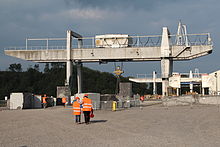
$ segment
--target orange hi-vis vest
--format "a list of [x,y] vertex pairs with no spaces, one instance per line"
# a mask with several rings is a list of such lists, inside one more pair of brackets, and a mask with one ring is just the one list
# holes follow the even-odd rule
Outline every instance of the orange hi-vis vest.
[[81,109],[80,111],[81,107],[80,109],[80,103],[77,101],[75,101],[72,106],[73,106],[73,115],[80,115],[81,113]]
[[42,101],[43,103],[47,103],[46,100],[47,97],[42,97]]
[[83,98],[83,103],[82,101],[83,107],[83,111],[91,111],[92,109],[92,100],[88,98]]
[[66,103],[66,98],[62,98],[62,103]]

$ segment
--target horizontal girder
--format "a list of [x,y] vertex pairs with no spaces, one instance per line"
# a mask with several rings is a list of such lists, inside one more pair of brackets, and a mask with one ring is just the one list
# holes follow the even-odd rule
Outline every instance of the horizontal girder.
[[[71,49],[71,60],[74,61],[88,62],[113,61],[157,61],[161,60],[161,48],[159,47],[137,47],[135,48],[129,47],[125,48],[83,48]],[[49,49],[47,50],[5,50],[5,54],[11,56],[22,59],[30,61],[41,62],[66,62],[67,58],[67,53],[66,49],[57,49],[53,50]],[[206,55],[212,52],[212,45],[201,45],[197,46],[192,46],[189,48],[185,49],[185,46],[171,46],[171,52],[172,52],[170,57],[174,60],[188,60],[196,58],[202,56]]]

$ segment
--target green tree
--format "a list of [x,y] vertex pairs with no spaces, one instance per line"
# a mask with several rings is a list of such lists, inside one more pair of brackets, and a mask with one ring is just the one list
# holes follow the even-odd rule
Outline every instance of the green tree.
[[9,71],[16,72],[22,72],[22,66],[19,62],[19,64],[13,63],[15,64],[10,64],[9,69],[8,67]]
[[38,71],[39,71],[39,64],[35,64],[34,67],[35,70]]
[[[21,71],[21,66],[14,65],[10,65],[10,71],[0,71],[0,99],[4,99],[5,96],[9,96],[13,92],[30,92],[36,94],[46,94],[56,96],[56,86],[63,86],[66,78],[66,69],[65,64],[54,64],[50,70],[48,62],[44,67],[44,72],[38,71],[38,65],[28,68],[27,71],[19,72],[17,71]],[[116,78],[112,73],[102,72],[85,67],[82,67],[82,80],[83,86],[82,88],[83,92],[94,92],[104,94],[115,94],[116,84]],[[145,94],[149,94],[152,90],[152,86],[148,87],[144,84],[133,83],[133,92],[134,94],[138,93],[142,95]],[[76,67],[74,64],[73,69],[73,73],[70,79],[70,83],[72,94],[77,93],[77,88]],[[121,82],[129,82],[129,78],[120,76]]]
[[51,63],[51,68],[54,69],[64,68],[65,67],[65,63],[56,62],[52,62],[54,63]]
[[49,64],[50,63],[46,63],[44,68],[44,72],[47,73],[50,71]]

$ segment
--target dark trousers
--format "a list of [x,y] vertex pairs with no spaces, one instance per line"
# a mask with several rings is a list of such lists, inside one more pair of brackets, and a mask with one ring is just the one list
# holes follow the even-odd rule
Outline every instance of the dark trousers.
[[43,103],[43,108],[45,109],[47,107],[47,103]]
[[76,123],[80,123],[81,122],[80,119],[80,115],[75,115],[75,117]]
[[83,111],[85,120],[85,123],[89,123],[90,121],[90,111]]

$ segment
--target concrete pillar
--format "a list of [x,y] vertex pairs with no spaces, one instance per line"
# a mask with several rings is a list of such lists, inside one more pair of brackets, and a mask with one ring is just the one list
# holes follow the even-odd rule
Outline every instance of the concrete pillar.
[[167,91],[168,93],[167,89],[169,86],[169,78],[172,73],[172,69],[173,69],[171,66],[173,61],[169,59],[161,59],[161,73],[162,77],[161,75],[162,81],[162,95],[165,96],[168,94]]
[[[190,93],[192,93],[193,92],[193,83],[192,82],[190,83]],[[192,73],[192,70],[190,70],[189,78],[191,79],[193,78],[193,73]],[[192,80],[191,80],[192,81]]]
[[154,70],[153,73],[153,95],[157,94],[157,90],[156,81],[157,75],[155,74],[157,74]]
[[81,64],[80,62],[76,64],[77,68],[77,80],[78,90],[78,94],[81,93],[82,93],[82,71],[81,73],[82,66],[82,62]]
[[205,88],[202,88],[202,95],[205,95]]
[[170,40],[169,34],[170,34],[168,29],[167,27],[163,27],[162,37],[161,46],[161,70],[162,86],[162,95],[165,96],[168,94],[167,87],[168,89],[169,83],[169,78],[172,73],[173,69],[173,61],[171,57]]
[[180,88],[177,88],[177,96],[179,96],[179,92]]
[[214,76],[215,76],[216,80],[215,85],[216,83],[216,95],[218,95],[218,73],[216,72]]
[[66,84],[64,85],[69,86],[70,80],[71,75],[72,77],[72,68],[73,64],[72,61],[67,61],[66,64]]
[[65,85],[69,85],[69,81],[72,74],[72,68],[71,53],[72,41],[72,37],[70,29],[69,31],[68,29],[67,34],[66,46],[67,48],[67,54],[66,69],[66,81]]
[[168,78],[172,75],[173,69],[173,63],[172,59],[162,58],[161,61],[161,77],[164,78]]
[[[77,68],[77,79],[78,93],[77,91],[78,95],[80,93],[82,93],[82,71],[81,73],[82,67],[82,63],[81,62],[77,62],[76,64]],[[82,48],[83,44],[83,41],[80,37],[78,40],[78,48]]]

